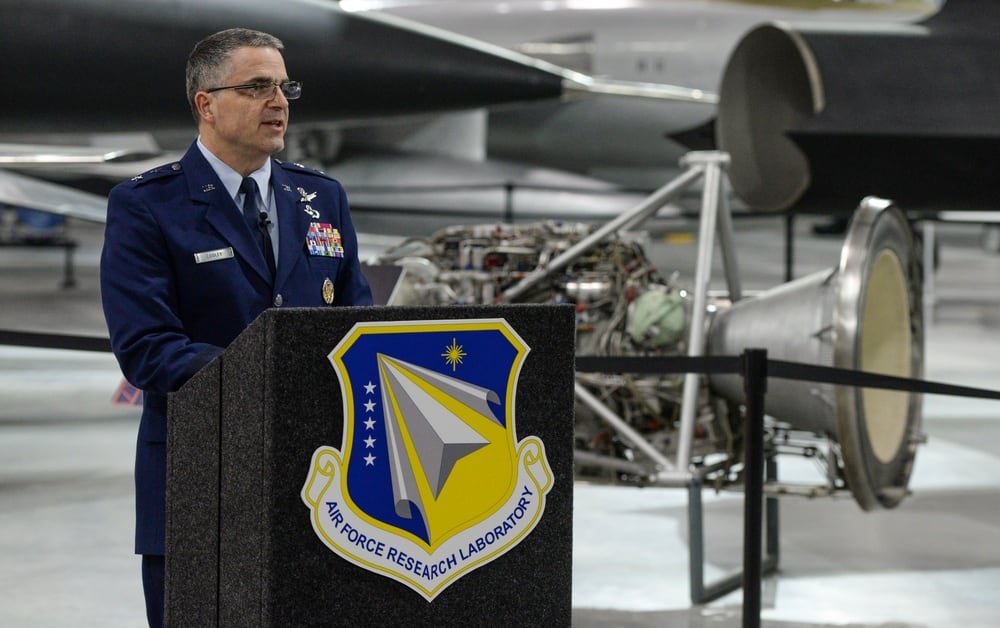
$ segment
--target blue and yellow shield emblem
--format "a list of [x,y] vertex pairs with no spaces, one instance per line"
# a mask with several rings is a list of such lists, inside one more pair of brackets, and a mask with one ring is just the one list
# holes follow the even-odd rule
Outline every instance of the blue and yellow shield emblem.
[[430,600],[459,577],[510,550],[533,529],[541,517],[552,477],[541,440],[532,436],[518,441],[515,430],[515,399],[519,372],[529,348],[504,319],[363,323],[356,325],[328,356],[339,377],[344,403],[344,433],[341,451],[328,446],[316,449],[302,496],[311,511],[314,530],[332,551],[358,565],[404,583]]

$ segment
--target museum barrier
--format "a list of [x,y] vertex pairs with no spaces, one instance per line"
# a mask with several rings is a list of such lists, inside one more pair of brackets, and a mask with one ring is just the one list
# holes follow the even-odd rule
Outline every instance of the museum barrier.
[[[715,598],[741,586],[743,590],[742,625],[746,628],[760,627],[762,576],[777,567],[778,545],[775,498],[767,497],[767,556],[765,560],[763,546],[765,496],[764,491],[765,470],[770,480],[775,474],[774,462],[765,456],[765,399],[769,377],[775,378],[922,393],[1000,400],[1000,392],[839,368],[768,359],[766,349],[747,348],[740,356],[679,356],[645,357],[577,356],[576,371],[582,372],[667,374],[695,372],[706,375],[738,374],[742,378],[745,409],[744,446],[744,534],[742,571],[707,585],[703,581],[700,566],[692,568],[692,599],[697,602]],[[697,554],[692,550],[691,561],[702,562],[699,518],[697,543],[692,530],[692,547],[699,547]],[[695,481],[691,489],[693,502],[702,486]],[[689,505],[689,514],[696,509]]]
[[[171,399],[171,422],[180,427],[171,432],[168,586],[168,616],[175,623],[260,625],[292,619],[302,625],[360,621],[435,623],[446,617],[460,621],[488,620],[493,624],[516,623],[519,610],[567,625],[570,601],[572,494],[572,372],[729,375],[743,376],[747,406],[746,451],[747,471],[743,572],[700,592],[698,597],[714,597],[716,592],[744,587],[744,625],[759,625],[760,576],[777,562],[777,535],[767,530],[769,563],[761,553],[764,447],[761,439],[767,380],[773,378],[972,398],[1000,400],[1000,391],[768,358],[764,349],[748,349],[739,356],[573,356],[572,307],[514,305],[434,308],[342,308],[315,310],[271,310]],[[517,435],[540,436],[553,480],[536,530],[502,558],[430,596],[395,576],[396,582],[333,556],[303,517],[302,480],[317,467],[309,446],[342,442],[344,407],[329,356],[353,323],[388,324],[427,320],[453,322],[464,319],[507,319],[533,350],[518,381]],[[0,331],[0,344],[108,352],[107,338]],[[397,590],[389,603],[371,600],[374,589],[405,586],[416,592],[408,596]],[[293,489],[274,493],[281,480]],[[540,577],[539,565],[558,574]],[[289,439],[296,434],[307,435],[301,444]],[[282,556],[302,561],[291,567]],[[277,475],[266,479],[265,465]],[[455,561],[470,554],[467,546]]]

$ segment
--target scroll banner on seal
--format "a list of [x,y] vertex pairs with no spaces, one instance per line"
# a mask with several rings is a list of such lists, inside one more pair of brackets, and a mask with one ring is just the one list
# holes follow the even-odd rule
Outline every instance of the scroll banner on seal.
[[343,442],[340,450],[324,445],[315,450],[301,498],[310,509],[313,529],[326,546],[341,557],[361,567],[399,581],[431,601],[456,579],[510,551],[534,529],[542,516],[553,478],[541,439],[532,435],[518,441],[515,431],[515,404],[518,376],[529,348],[504,319],[357,323],[328,356],[338,375],[344,402]]
[[329,549],[358,566],[387,576],[405,584],[431,601],[450,584],[466,573],[495,559],[511,549],[533,529],[543,514],[546,496],[552,484],[552,475],[545,457],[544,446],[537,438],[530,437],[521,441],[518,452],[517,490],[493,516],[460,532],[432,552],[408,539],[386,533],[355,514],[346,506],[338,475],[343,465],[338,450],[327,447],[317,449],[313,457],[312,472],[303,490],[303,499],[311,507],[313,528]]

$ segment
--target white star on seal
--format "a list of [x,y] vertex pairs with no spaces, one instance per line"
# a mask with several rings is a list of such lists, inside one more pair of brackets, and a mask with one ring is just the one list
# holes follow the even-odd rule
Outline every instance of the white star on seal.
[[375,387],[375,385],[370,381],[364,386],[366,394],[373,394]]
[[375,458],[372,454],[368,454],[364,459],[366,463],[366,466],[373,466]]

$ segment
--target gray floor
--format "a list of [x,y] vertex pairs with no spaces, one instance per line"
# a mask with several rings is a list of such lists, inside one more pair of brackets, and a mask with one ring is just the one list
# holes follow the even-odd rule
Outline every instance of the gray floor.
[[[137,558],[131,554],[133,488],[130,479],[137,410],[110,403],[121,377],[111,355],[0,346],[0,627],[141,626],[144,617]],[[1000,626],[1000,403],[929,395],[924,402],[927,443],[919,452],[909,498],[893,511],[864,514],[849,500],[782,500],[780,573],[764,581],[762,618],[764,626],[905,626],[909,627]],[[640,489],[580,484],[575,487],[573,623],[579,626],[739,626],[741,595],[739,591],[700,607],[690,605],[687,570],[686,492],[678,489]],[[999,389],[1000,257],[979,248],[979,227],[940,227],[941,265],[936,277],[938,302],[927,326],[927,379]],[[61,288],[62,255],[54,251],[0,249],[0,329],[45,330],[94,335],[104,332],[98,304],[96,270],[101,231],[74,223],[72,234],[80,239],[77,289]],[[705,493],[708,578],[738,567],[742,554],[742,501],[738,495]],[[782,276],[780,221],[765,219],[740,222],[739,259],[748,289],[772,286]],[[807,219],[799,221],[798,272],[833,265],[840,243],[838,238],[810,238]],[[690,272],[694,245],[676,243],[656,249],[659,264]],[[782,474],[809,473],[794,461],[782,464]]]

